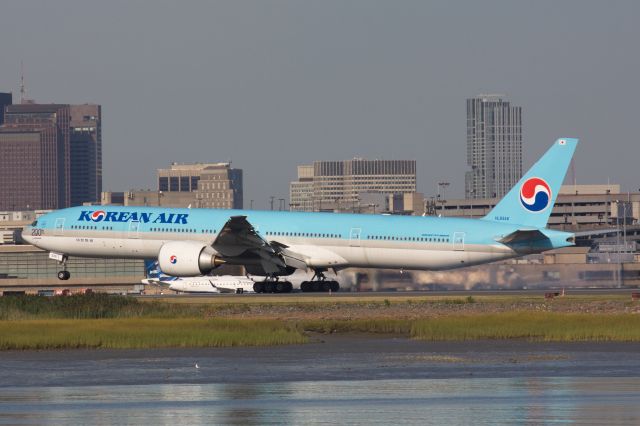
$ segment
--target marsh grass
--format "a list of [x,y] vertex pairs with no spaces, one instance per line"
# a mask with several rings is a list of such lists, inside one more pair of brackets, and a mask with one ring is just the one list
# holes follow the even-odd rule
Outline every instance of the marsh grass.
[[507,313],[453,316],[417,320],[412,324],[411,337],[416,339],[437,341],[456,340],[504,339],[521,339],[545,341],[640,341],[640,316],[631,314],[584,314],[537,312],[511,312]]
[[410,320],[379,319],[357,320],[331,320],[301,321],[298,327],[306,331],[326,333],[340,333],[351,332],[397,334],[421,340],[444,341],[454,341],[496,339],[522,339],[540,341],[640,341],[640,316],[631,314],[582,314],[535,312],[510,312],[495,314],[452,315],[426,319]]
[[122,349],[144,348],[261,346],[304,343],[307,338],[294,328],[280,321],[260,320],[197,319],[191,318],[167,319],[151,318],[126,319],[40,320],[8,321],[0,322],[0,350],[95,348]]
[[[405,303],[393,298],[372,300],[348,306],[362,306],[380,310],[380,315],[372,318],[327,319],[324,314],[345,305],[333,302],[302,303],[293,299],[289,304],[290,308],[312,313],[319,319],[276,320],[251,318],[219,318],[221,313],[246,313],[254,309],[270,309],[270,302],[262,304],[252,302],[223,304],[219,303],[189,304],[141,301],[128,297],[94,294],[65,297],[12,296],[0,298],[0,349],[112,348],[207,347],[234,346],[256,346],[301,343],[306,341],[305,332],[332,333],[359,333],[388,334],[424,340],[440,341],[494,339],[522,339],[544,341],[640,341],[640,314],[561,313],[523,310],[498,313],[472,313],[460,314],[456,308],[440,316],[415,319],[384,318],[389,307]],[[454,306],[472,303],[484,303],[482,298],[439,298],[432,301],[411,303],[435,303]],[[572,303],[566,299],[561,303]]]
[[343,320],[303,320],[296,323],[299,330],[329,334],[330,333],[360,333],[391,334],[409,336],[412,328],[412,323],[408,320],[380,319],[365,319]]
[[0,320],[43,319],[91,319],[114,318],[150,317],[161,318],[199,317],[204,316],[216,307],[205,305],[183,305],[155,302],[141,302],[134,298],[116,295],[109,295],[101,293],[83,295],[74,295],[66,297],[46,297],[29,295],[5,297],[0,297]]

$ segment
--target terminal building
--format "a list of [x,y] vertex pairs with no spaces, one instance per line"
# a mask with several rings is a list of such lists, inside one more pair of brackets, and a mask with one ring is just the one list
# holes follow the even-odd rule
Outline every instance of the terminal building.
[[71,279],[62,283],[57,279],[58,263],[50,259],[47,251],[22,243],[20,235],[22,228],[49,211],[0,211],[0,292],[20,292],[35,293],[43,289],[51,290],[64,287],[74,293],[83,288],[90,288],[100,291],[124,293],[133,291],[138,292],[142,289],[139,281],[145,276],[144,261],[135,259],[106,259],[71,257],[68,262],[68,268],[72,275]]
[[310,165],[304,165],[298,166],[298,179],[290,183],[290,206],[292,211],[337,211],[360,212],[378,212],[389,211],[388,202],[369,202],[372,196],[367,194],[383,194],[387,197],[396,194],[407,194],[416,193],[416,160],[369,160],[357,158],[352,160],[338,161],[317,161]]
[[[640,217],[640,193],[627,193],[621,192],[620,185],[613,184],[605,185],[563,185],[558,195],[549,220],[549,227],[571,231],[615,226],[624,224],[628,225],[637,224]],[[444,200],[435,212],[443,216],[477,218],[484,217],[501,200],[497,198],[482,198],[480,199],[454,199]]]

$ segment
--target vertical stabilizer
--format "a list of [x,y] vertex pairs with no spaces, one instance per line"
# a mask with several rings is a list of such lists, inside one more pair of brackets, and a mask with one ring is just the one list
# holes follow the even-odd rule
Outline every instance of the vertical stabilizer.
[[492,210],[482,219],[498,222],[537,228],[544,228],[547,223],[557,196],[571,161],[573,154],[578,143],[578,139],[570,138],[561,138],[556,140],[549,150],[536,162],[522,178]]

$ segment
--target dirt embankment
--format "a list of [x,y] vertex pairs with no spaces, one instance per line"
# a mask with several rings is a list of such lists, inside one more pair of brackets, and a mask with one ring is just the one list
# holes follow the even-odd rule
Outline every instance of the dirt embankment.
[[358,319],[415,319],[456,315],[490,314],[519,311],[534,312],[585,313],[611,314],[632,313],[640,314],[640,303],[620,300],[582,301],[557,299],[543,302],[531,301],[478,301],[466,300],[458,300],[410,303],[412,302],[350,303],[276,304],[236,304],[217,306],[208,314],[213,317],[286,319],[290,320],[321,319],[335,319],[339,320]]

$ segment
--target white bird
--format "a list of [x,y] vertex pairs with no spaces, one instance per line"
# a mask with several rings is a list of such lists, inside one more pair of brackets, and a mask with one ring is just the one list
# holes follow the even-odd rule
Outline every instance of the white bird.
[[195,364],[195,368],[198,369],[200,368],[197,362]]

